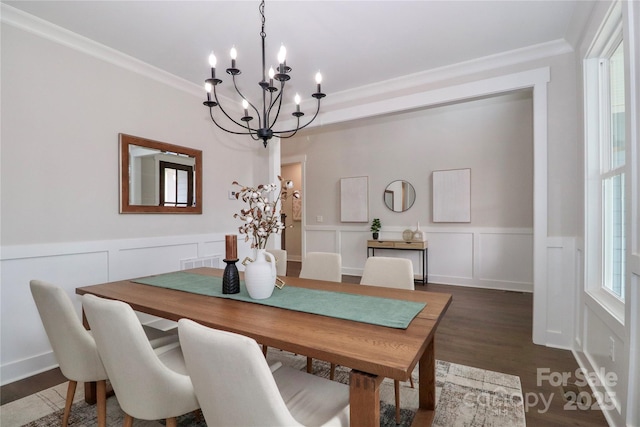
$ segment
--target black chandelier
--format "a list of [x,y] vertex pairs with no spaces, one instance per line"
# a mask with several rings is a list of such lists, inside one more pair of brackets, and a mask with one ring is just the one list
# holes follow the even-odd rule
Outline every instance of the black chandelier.
[[[212,51],[209,57],[209,61],[211,68],[211,78],[205,80],[205,88],[207,92],[207,101],[202,103],[209,108],[212,121],[221,129],[229,133],[241,135],[250,135],[255,141],[262,140],[265,148],[272,137],[287,138],[294,136],[298,130],[305,128],[317,117],[320,107],[320,100],[326,96],[321,90],[321,74],[317,72],[316,77],[317,91],[310,96],[317,99],[317,108],[313,118],[301,127],[300,119],[304,114],[300,109],[300,97],[297,93],[294,98],[296,109],[292,114],[297,120],[296,128],[284,130],[275,130],[274,128],[280,112],[284,95],[285,84],[290,78],[291,67],[286,65],[286,49],[282,45],[278,54],[278,64],[277,74],[271,67],[268,73],[268,82],[265,61],[265,2],[262,0],[259,9],[261,15],[262,27],[260,34],[262,41],[262,80],[258,83],[262,90],[262,112],[242,94],[236,82],[236,76],[242,73],[236,66],[237,51],[234,46],[231,50],[231,68],[226,68],[226,73],[232,76],[234,88],[242,100],[244,115],[239,121],[231,117],[222,106],[218,98],[216,88],[222,81],[215,75],[216,58]],[[225,116],[243,130],[228,130],[215,120],[213,111],[217,106]],[[249,106],[258,115],[258,122],[256,127],[251,127],[251,122],[254,118],[249,115]],[[279,88],[274,85],[274,80],[279,83]],[[210,98],[213,90],[213,100]]]

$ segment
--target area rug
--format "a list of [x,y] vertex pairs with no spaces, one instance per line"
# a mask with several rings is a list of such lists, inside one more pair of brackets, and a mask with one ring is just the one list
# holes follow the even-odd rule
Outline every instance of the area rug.
[[[473,426],[514,427],[525,426],[525,418],[519,377],[437,360],[436,369],[436,392],[437,406],[433,426],[440,427]],[[59,424],[64,406],[67,382],[0,407],[0,426],[5,427],[47,427]],[[411,387],[409,382],[401,383],[401,426],[410,426],[418,404],[418,368],[412,374],[416,389]],[[96,425],[96,408],[84,403],[83,386],[78,386],[69,425],[73,427],[92,427]],[[385,379],[381,386],[381,427],[396,427],[393,380]],[[273,363],[278,361],[301,370],[306,370],[306,357],[274,349],[269,349],[268,362]],[[123,414],[114,395],[107,400],[107,426],[122,426]],[[179,427],[206,427],[205,421],[196,414],[187,414],[178,419]],[[329,363],[313,360],[314,374],[329,378]],[[336,381],[348,383],[349,369],[337,366],[335,376]],[[165,424],[161,421],[149,421],[135,420],[134,427],[160,427]]]

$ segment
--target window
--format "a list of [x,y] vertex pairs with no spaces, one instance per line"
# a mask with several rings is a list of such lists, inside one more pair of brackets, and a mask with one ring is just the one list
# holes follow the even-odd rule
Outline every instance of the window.
[[620,4],[616,3],[601,30],[595,39],[584,63],[586,161],[585,166],[585,284],[587,293],[608,312],[624,324],[627,244],[626,238],[629,209],[626,190],[629,184],[630,174],[628,139],[626,132],[628,114],[626,103],[625,71],[628,67],[625,62],[625,44],[622,31],[622,16]]
[[193,167],[175,163],[159,161],[160,175],[160,188],[164,191],[160,191],[160,206],[177,206],[175,207],[193,206]]
[[625,130],[625,100],[624,63],[623,42],[619,41],[610,56],[600,59],[600,110],[601,138],[600,143],[602,156],[601,161],[602,201],[602,239],[603,243],[602,254],[603,275],[602,280],[602,287],[624,301],[625,241],[625,150],[626,145]]

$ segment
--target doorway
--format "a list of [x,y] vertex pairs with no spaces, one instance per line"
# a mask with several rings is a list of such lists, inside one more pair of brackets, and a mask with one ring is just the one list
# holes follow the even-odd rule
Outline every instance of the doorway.
[[302,262],[302,226],[303,208],[302,210],[304,196],[302,166],[302,162],[294,162],[281,165],[281,175],[284,180],[291,180],[294,186],[291,191],[298,190],[301,195],[300,199],[296,199],[289,197],[282,203],[282,211],[285,215],[285,229],[283,233],[281,244],[281,248],[287,250],[287,259],[290,261]]

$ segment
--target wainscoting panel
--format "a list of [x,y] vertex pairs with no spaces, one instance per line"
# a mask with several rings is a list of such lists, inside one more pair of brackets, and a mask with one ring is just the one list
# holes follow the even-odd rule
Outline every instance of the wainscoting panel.
[[342,255],[342,262],[343,274],[358,276],[362,274],[362,269],[366,260],[367,255],[366,248],[367,240],[371,238],[371,233],[364,233],[358,229],[346,229],[340,231],[340,252]]
[[121,277],[115,277],[111,280],[119,280],[128,278],[145,276],[173,271],[180,270],[180,261],[184,259],[198,258],[198,246],[195,242],[193,243],[145,247],[117,250],[112,253],[112,259],[116,266],[114,273],[117,272]]
[[429,281],[433,283],[454,284],[471,285],[474,277],[474,234],[471,232],[435,232],[428,230],[426,234],[429,248]]
[[533,284],[533,242],[531,234],[501,233],[479,233],[478,238],[479,249],[478,274],[480,280],[497,282],[502,281],[521,284],[525,286]]
[[[208,258],[220,259],[224,257],[225,245],[224,234],[207,234],[89,242],[75,242],[55,244],[2,247],[0,262],[2,291],[0,295],[1,321],[0,376],[3,385],[52,368],[57,365],[29,289],[29,280],[41,279],[55,284],[65,289],[74,302],[80,317],[81,306],[75,294],[76,287],[161,273],[180,269],[181,259]],[[250,253],[249,244],[238,241],[238,253],[243,258]]]
[[546,327],[546,342],[548,346],[563,348],[571,348],[574,332],[570,325],[573,325],[575,305],[575,265],[576,259],[575,238],[553,237],[548,239],[547,250]]
[[[1,302],[1,338],[2,384],[57,366],[51,348],[29,289],[29,280],[36,279],[51,282],[63,287],[75,302],[75,287],[86,284],[92,284],[108,281],[108,251],[99,252],[75,253],[60,255],[48,255],[40,257],[3,260],[1,266],[2,285]],[[79,316],[81,312],[80,302],[75,303]]]
[[[434,228],[422,227],[428,239],[428,282],[529,292],[533,292],[533,233],[531,229],[481,229],[469,227]],[[319,250],[339,252],[342,256],[343,266],[343,274],[361,276],[366,258],[366,241],[372,237],[368,227],[340,226],[306,226],[305,231],[306,252]],[[402,257],[411,259],[416,274],[420,273],[421,263],[418,252],[376,249],[375,253],[379,256]],[[403,227],[384,227],[378,240],[402,240]]]
[[[608,418],[616,421],[611,425],[623,425],[620,421],[624,418],[623,413],[625,409],[620,402],[625,400],[630,380],[626,374],[628,362],[627,357],[629,353],[626,347],[625,337],[621,337],[609,324],[610,320],[598,313],[600,308],[587,303],[584,307],[584,331],[589,331],[583,335],[584,348],[578,359],[580,365],[598,379],[594,383],[594,389],[598,394],[608,398],[606,407],[610,410],[605,411]],[[610,355],[613,347],[613,357]]]

